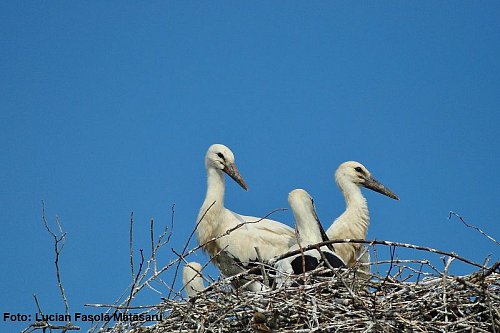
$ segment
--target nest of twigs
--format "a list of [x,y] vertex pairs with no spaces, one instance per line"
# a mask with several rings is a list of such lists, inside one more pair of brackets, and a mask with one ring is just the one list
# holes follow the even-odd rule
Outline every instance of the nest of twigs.
[[[500,284],[499,261],[489,267],[482,265],[469,275],[455,276],[449,274],[450,266],[456,258],[463,263],[463,258],[452,255],[442,257],[441,269],[428,260],[404,260],[392,258],[384,261],[374,261],[371,265],[372,274],[368,277],[357,267],[336,270],[333,277],[319,276],[317,271],[296,277],[301,284],[274,286],[269,291],[255,292],[232,288],[231,283],[235,278],[225,278],[214,282],[206,290],[189,300],[176,297],[167,300],[145,311],[149,313],[162,313],[163,320],[153,324],[137,323],[120,324],[110,328],[110,332],[145,333],[182,332],[438,332],[500,332]],[[248,279],[261,277],[248,275]]]

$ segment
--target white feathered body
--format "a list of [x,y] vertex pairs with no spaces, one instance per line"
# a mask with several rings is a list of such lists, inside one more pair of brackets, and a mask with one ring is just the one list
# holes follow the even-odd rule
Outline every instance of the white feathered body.
[[[203,247],[214,260],[214,263],[218,265],[224,275],[233,275],[242,271],[233,265],[221,265],[232,261],[224,257],[230,255],[233,259],[236,258],[244,265],[252,261],[257,261],[258,257],[255,247],[258,247],[261,259],[265,261],[269,260],[276,256],[286,253],[291,246],[296,242],[293,229],[283,224],[272,220],[240,215],[229,210],[215,203],[208,211],[203,218],[197,230],[197,237],[200,244],[207,244]],[[203,205],[200,212],[199,219],[204,214],[210,205]],[[218,237],[226,233],[235,227],[230,233],[219,238]],[[215,238],[216,241],[208,242]],[[237,228],[240,224],[244,224]]]
[[[286,273],[287,275],[298,274],[312,270],[317,268],[317,266],[324,262],[323,256],[327,259],[333,268],[344,267],[342,260],[338,254],[332,251],[325,246],[320,247],[322,254],[315,249],[311,249],[278,261],[275,265],[275,267],[278,271],[277,280],[278,285],[282,283],[284,278],[281,273]],[[301,249],[296,243],[289,250],[289,252]],[[294,269],[293,264],[298,258],[299,268],[298,270]],[[312,266],[308,266],[312,257],[317,262]],[[323,263],[325,268],[329,268],[327,264]],[[335,258],[339,260],[330,260],[330,258]],[[303,257],[305,262],[301,262]]]
[[[315,211],[313,201],[309,194],[304,190],[300,189],[296,189],[289,193],[288,201],[295,217],[298,243],[290,247],[289,251],[298,250],[305,247],[325,241],[323,229]],[[326,246],[322,246],[319,251],[316,249],[307,250],[295,255],[280,260],[274,265],[277,270],[277,281],[278,285],[282,284],[286,278],[284,273],[289,274],[299,274],[313,270],[320,265],[327,267],[331,266],[332,268],[345,267],[345,264],[338,254],[333,251]],[[325,262],[325,258],[328,263]]]
[[[224,175],[221,170],[209,166],[207,161],[207,194],[198,215],[198,225],[196,233],[199,244],[203,245],[203,249],[207,252],[224,275],[231,276],[243,271],[239,263],[245,265],[250,262],[259,260],[255,248],[258,247],[262,260],[266,261],[276,256],[286,253],[290,247],[296,242],[293,229],[281,223],[271,220],[237,214],[224,207],[224,200],[225,184]],[[244,224],[228,233],[228,231],[245,222],[256,222]]]
[[[346,211],[337,218],[326,232],[330,240],[331,239],[366,239],[368,229],[370,221],[369,213],[366,199],[363,197],[359,188],[355,185],[346,197]],[[348,267],[354,264],[354,263],[362,253],[364,248],[363,244],[347,243],[334,244],[335,251],[346,263]]]

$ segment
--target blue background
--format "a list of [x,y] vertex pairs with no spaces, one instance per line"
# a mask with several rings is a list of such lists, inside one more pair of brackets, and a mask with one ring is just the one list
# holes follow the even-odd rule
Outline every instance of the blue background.
[[[136,262],[141,247],[149,254],[149,219],[155,217],[157,235],[171,219],[171,208],[175,202],[174,236],[159,254],[159,265],[174,259],[171,247],[180,252],[191,232],[206,191],[204,155],[210,143],[224,143],[232,149],[236,162],[251,191],[246,193],[228,179],[225,206],[244,215],[262,216],[276,208],[287,207],[287,193],[295,188],[306,188],[314,198],[319,216],[326,228],[344,210],[344,202],[333,180],[334,169],[345,160],[358,160],[366,165],[372,174],[401,197],[400,203],[364,189],[373,219],[367,237],[413,243],[456,252],[480,263],[490,253],[498,261],[498,246],[454,219],[447,220],[450,209],[495,237],[500,238],[498,190],[500,103],[500,6],[498,2],[282,2],[264,1],[242,2],[127,2],[7,1],[0,3],[0,111],[1,172],[0,176],[1,234],[0,312],[36,313],[32,294],[36,292],[45,313],[64,312],[55,277],[53,244],[41,221],[41,200],[45,201],[48,219],[53,228],[56,214],[68,235],[60,264],[71,311],[93,312],[85,303],[112,303],[129,284],[129,214],[134,212]],[[167,291],[159,286],[162,296],[146,290],[136,304],[156,304]],[[290,211],[274,214],[273,218],[293,226],[293,216]],[[17,331],[30,323],[3,323],[1,331]],[[470,267],[453,264],[453,274],[468,274]],[[200,253],[188,258],[206,263],[208,258]],[[164,279],[171,283],[173,276],[170,270]],[[218,276],[213,266],[206,272]],[[387,258],[387,248],[378,254]],[[413,253],[405,257],[430,255]]]

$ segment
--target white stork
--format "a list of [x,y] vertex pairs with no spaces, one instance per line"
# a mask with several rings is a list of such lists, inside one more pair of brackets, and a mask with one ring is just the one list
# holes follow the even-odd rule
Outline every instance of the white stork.
[[[220,144],[211,145],[206,154],[205,163],[207,174],[207,189],[206,196],[198,216],[198,225],[196,231],[198,241],[209,254],[224,275],[231,276],[239,273],[245,269],[251,267],[254,262],[261,260],[267,261],[276,256],[286,253],[290,247],[296,242],[294,230],[288,226],[272,220],[240,215],[231,211],[224,207],[224,197],[225,185],[224,172],[228,175],[247,191],[247,186],[235,165],[234,155],[229,148]],[[254,283],[247,286],[248,289],[256,291],[262,289],[261,285]],[[255,249],[259,249],[259,257]],[[214,241],[209,241],[214,238],[218,238]]]
[[197,294],[205,289],[202,276],[201,275],[202,267],[200,263],[194,262],[190,262],[185,265],[183,269],[183,283],[186,293],[189,298],[196,296]]
[[[358,162],[352,161],[341,163],[335,173],[336,182],[342,193],[345,199],[346,205],[346,209],[333,223],[328,229],[326,233],[330,239],[366,239],[370,219],[366,200],[362,194],[360,187],[362,186],[385,195],[395,200],[399,200],[398,196],[375,179],[372,176],[365,166]],[[352,266],[361,255],[361,263],[369,262],[369,256],[365,250],[365,255],[361,254],[365,247],[360,244],[348,243],[334,245],[336,253],[346,262],[347,266]]]
[[[289,193],[288,200],[296,221],[296,228],[298,243],[292,246],[288,251],[293,251],[311,245],[320,243],[329,240],[316,214],[313,200],[309,194],[303,189],[296,189]],[[279,260],[275,266],[278,272],[296,275],[313,270],[320,265],[333,268],[345,267],[343,260],[336,254],[332,245],[327,245],[320,248],[321,253],[315,249],[311,249],[295,255]],[[282,279],[278,277],[278,284],[282,283]],[[324,259],[328,260],[328,264],[324,263]]]

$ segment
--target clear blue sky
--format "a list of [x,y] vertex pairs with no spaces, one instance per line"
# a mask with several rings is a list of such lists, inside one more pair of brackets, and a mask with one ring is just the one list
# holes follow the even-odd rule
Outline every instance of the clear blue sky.
[[[359,160],[402,199],[398,202],[365,190],[372,216],[369,238],[408,242],[456,252],[479,262],[490,253],[498,261],[498,246],[446,216],[451,209],[500,239],[498,188],[500,109],[500,6],[498,2],[268,2],[129,2],[5,1],[0,4],[0,119],[1,165],[0,182],[2,273],[0,277],[0,312],[34,313],[36,309],[32,296],[36,292],[46,313],[64,311],[58,292],[53,265],[53,243],[41,224],[41,200],[45,201],[50,222],[58,214],[69,237],[60,262],[71,311],[85,311],[84,303],[111,303],[129,283],[128,222],[131,209],[135,214],[135,247],[148,249],[149,218],[154,217],[159,230],[170,221],[172,204],[176,204],[174,237],[160,255],[160,264],[172,260],[171,246],[180,251],[191,231],[206,190],[204,154],[210,143],[224,143],[234,151],[238,166],[250,189],[249,193],[227,180],[226,207],[240,213],[257,216],[287,205],[287,193],[295,188],[306,188],[315,199],[318,214],[326,228],[345,206],[333,179],[334,169],[345,160]],[[290,211],[278,213],[274,218],[293,225]],[[3,331],[15,331],[27,326],[0,322]],[[151,294],[143,302],[158,303],[160,295]],[[200,255],[189,258],[206,263],[207,257]]]

